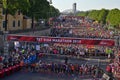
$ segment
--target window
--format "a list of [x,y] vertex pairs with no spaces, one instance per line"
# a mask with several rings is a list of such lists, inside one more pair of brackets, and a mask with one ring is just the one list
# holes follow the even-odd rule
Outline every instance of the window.
[[3,7],[2,12],[3,16],[5,13],[5,9]]
[[13,27],[15,27],[15,21],[13,21]]
[[3,21],[2,24],[3,28],[5,28],[5,21]]
[[18,27],[20,27],[20,20],[18,20]]

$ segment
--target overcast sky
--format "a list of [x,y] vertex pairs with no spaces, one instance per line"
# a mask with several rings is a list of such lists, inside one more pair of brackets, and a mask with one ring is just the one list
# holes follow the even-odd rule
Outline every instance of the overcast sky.
[[73,3],[77,3],[77,10],[84,11],[94,9],[103,9],[101,8],[110,9],[116,8],[120,9],[120,0],[52,0],[52,5],[59,9],[61,11],[63,11],[67,9],[72,9],[72,7]]

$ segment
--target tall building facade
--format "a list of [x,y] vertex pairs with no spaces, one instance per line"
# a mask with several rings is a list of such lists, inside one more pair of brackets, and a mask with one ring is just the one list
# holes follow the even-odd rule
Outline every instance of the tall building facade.
[[76,15],[76,11],[77,5],[76,3],[73,3],[73,11],[74,17]]

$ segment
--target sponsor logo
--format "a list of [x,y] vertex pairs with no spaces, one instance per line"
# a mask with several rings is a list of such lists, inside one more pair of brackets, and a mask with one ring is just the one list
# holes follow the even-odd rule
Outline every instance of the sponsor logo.
[[18,38],[14,37],[10,37],[11,40],[16,40]]

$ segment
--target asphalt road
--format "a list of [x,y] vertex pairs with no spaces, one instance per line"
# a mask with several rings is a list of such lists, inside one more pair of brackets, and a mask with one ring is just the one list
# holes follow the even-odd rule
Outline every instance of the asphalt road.
[[[77,64],[81,64],[79,65],[83,64],[94,65],[98,65],[100,68],[105,69],[105,68],[108,63],[106,60],[108,60],[104,57],[96,57],[84,58],[80,58],[78,59],[74,57],[68,57],[68,63]],[[65,56],[61,56],[57,55],[58,56],[54,55],[51,55],[41,58],[42,61],[47,62],[53,62],[60,63],[64,63]]]
[[51,28],[43,30],[39,31],[37,31],[31,32],[33,31],[29,32],[21,33],[16,33],[19,35],[27,35],[40,36],[49,36],[50,32],[50,30]]
[[[70,75],[64,74],[62,73],[58,74],[51,72],[53,73],[43,72],[38,72],[32,73],[30,72],[20,71],[18,72],[17,72],[13,74],[2,79],[0,79],[1,80],[94,80],[92,76],[88,75],[82,76],[74,75]],[[82,64],[88,64],[93,65],[91,64],[98,65],[102,68],[105,69],[105,67],[107,63],[105,62],[100,62],[99,60],[99,64],[97,59],[93,59],[83,60],[84,59],[80,60],[82,59],[69,58],[68,60],[68,64],[69,63],[77,64],[75,63]],[[64,62],[64,57],[56,56],[46,56],[40,59],[44,62],[48,62],[49,64],[49,62],[62,63]]]

